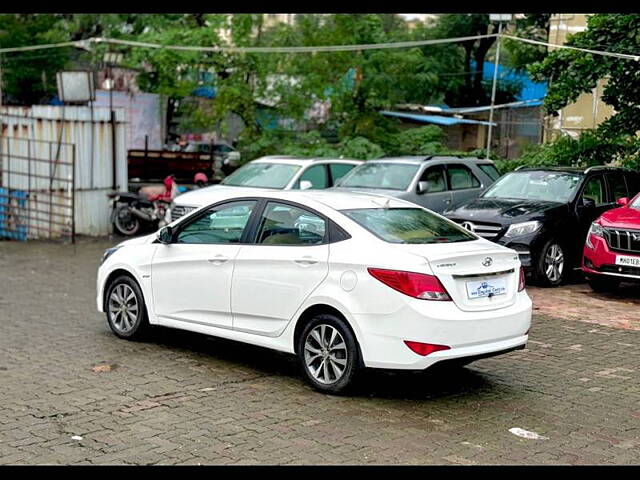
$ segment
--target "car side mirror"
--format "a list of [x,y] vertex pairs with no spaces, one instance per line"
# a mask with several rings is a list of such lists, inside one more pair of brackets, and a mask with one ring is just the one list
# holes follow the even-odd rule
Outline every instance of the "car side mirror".
[[620,206],[624,206],[628,204],[629,202],[629,201],[628,197],[621,197],[623,198],[619,198],[616,203]]
[[582,202],[582,206],[587,209],[592,209],[596,207],[596,203],[595,200],[592,199],[587,197],[583,197]]
[[418,194],[422,194],[427,192],[429,189],[429,182],[427,181],[419,181],[418,183],[417,192]]
[[313,183],[310,181],[306,180],[302,180],[300,183],[300,190],[305,190],[310,189],[313,187]]
[[157,239],[160,243],[164,244],[168,244],[172,243],[173,235],[173,231],[171,226],[165,226],[158,231],[157,235]]

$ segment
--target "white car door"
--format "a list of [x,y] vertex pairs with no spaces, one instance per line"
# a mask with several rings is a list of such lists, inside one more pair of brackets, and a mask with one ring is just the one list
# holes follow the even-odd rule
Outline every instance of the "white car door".
[[323,218],[305,209],[286,203],[268,201],[258,222],[254,244],[242,245],[236,259],[232,285],[231,298],[234,330],[269,336],[278,336],[284,329],[298,308],[309,295],[324,279],[328,273],[329,246],[326,242],[327,234],[327,223]]
[[246,225],[257,202],[253,199],[244,201],[233,201],[213,206],[177,228],[172,243],[159,245],[153,258],[151,277],[155,313],[161,321],[167,319],[227,328],[232,328],[232,320],[230,308],[230,290],[235,258],[240,249]]

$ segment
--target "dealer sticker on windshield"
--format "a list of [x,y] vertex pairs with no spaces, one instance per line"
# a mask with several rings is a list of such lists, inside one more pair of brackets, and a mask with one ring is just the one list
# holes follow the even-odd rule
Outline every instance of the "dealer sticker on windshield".
[[635,256],[617,255],[616,258],[616,265],[624,266],[639,267],[640,267],[640,256]]
[[466,283],[467,294],[470,299],[487,297],[506,294],[506,279],[502,278],[497,278],[495,279],[469,282]]

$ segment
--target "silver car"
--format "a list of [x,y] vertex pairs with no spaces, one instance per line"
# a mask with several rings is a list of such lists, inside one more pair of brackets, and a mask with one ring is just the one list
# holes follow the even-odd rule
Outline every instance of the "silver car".
[[496,180],[500,175],[493,162],[485,159],[447,156],[408,156],[384,158],[368,161],[353,169],[340,180],[334,189],[377,193],[407,200],[439,213],[476,197]]

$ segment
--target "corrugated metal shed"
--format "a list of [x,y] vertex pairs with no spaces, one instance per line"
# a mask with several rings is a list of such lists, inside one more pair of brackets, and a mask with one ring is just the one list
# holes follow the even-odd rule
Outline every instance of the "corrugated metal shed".
[[[44,158],[51,158],[50,148],[58,148],[21,141],[29,139],[37,141],[60,143],[58,158],[63,161],[70,161],[75,148],[75,216],[76,234],[103,235],[110,233],[108,193],[112,191],[113,181],[113,157],[110,112],[108,108],[77,106],[37,106],[29,107],[0,107],[0,133],[4,148],[20,151],[20,155]],[[127,189],[128,183],[124,112],[114,108],[116,124],[115,147],[117,189]],[[27,177],[17,178],[13,176],[8,178],[11,188],[26,188]],[[48,179],[36,179],[38,187],[48,187]],[[42,163],[40,173],[44,176],[49,175],[47,164]],[[68,177],[70,173],[62,168],[55,174]],[[35,168],[33,162],[27,167],[27,162],[22,162],[24,168]]]

